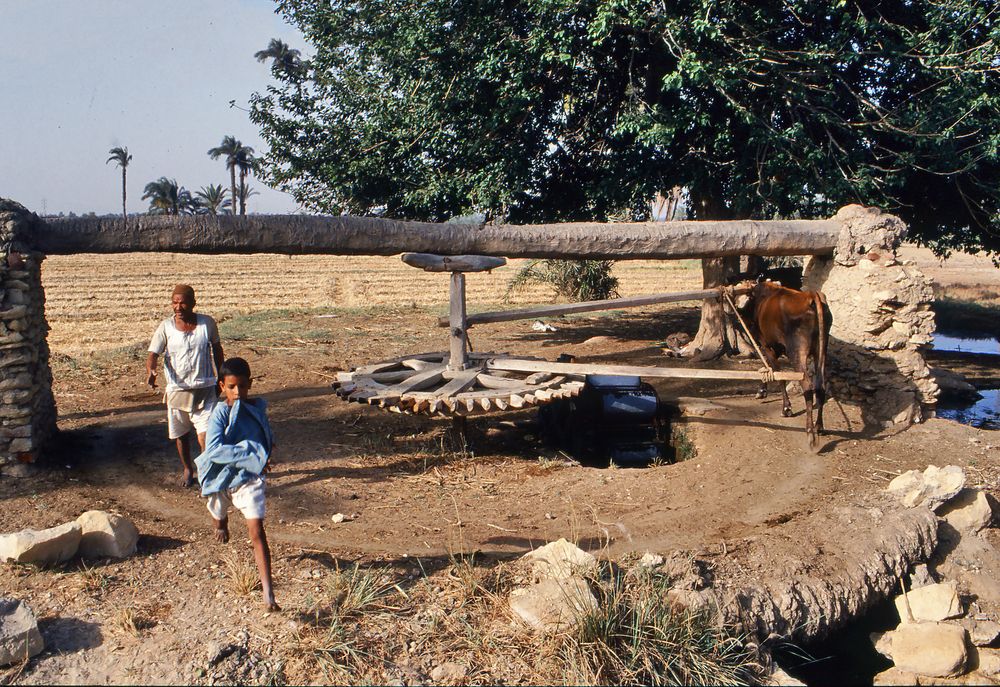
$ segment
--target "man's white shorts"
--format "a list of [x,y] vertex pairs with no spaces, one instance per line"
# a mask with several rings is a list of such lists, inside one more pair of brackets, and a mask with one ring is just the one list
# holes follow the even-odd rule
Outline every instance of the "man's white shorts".
[[184,436],[193,429],[199,434],[205,434],[211,416],[216,404],[214,399],[204,404],[203,408],[189,412],[167,406],[168,434],[169,439],[176,439]]
[[230,507],[233,506],[239,510],[246,519],[264,519],[265,513],[265,491],[263,478],[257,477],[232,491],[228,490],[209,495],[207,502],[207,507],[213,518],[217,520],[226,519]]

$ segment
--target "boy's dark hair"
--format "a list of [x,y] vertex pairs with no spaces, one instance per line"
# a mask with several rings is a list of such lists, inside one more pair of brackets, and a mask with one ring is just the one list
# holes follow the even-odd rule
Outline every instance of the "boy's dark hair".
[[251,375],[250,367],[247,361],[239,357],[232,357],[224,361],[219,370],[219,377],[221,379],[227,376],[238,376],[250,379]]

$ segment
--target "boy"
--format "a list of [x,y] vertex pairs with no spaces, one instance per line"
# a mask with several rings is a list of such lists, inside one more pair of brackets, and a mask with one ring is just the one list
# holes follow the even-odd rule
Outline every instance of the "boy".
[[236,507],[245,517],[261,582],[264,605],[270,611],[280,610],[275,601],[272,585],[270,553],[263,522],[265,513],[264,474],[269,468],[269,460],[273,444],[273,437],[266,413],[266,399],[248,397],[252,381],[249,364],[243,358],[229,358],[219,368],[219,385],[226,402],[217,405],[208,423],[206,434],[206,449],[196,460],[202,495],[208,497],[207,507],[214,520],[216,540],[223,543],[229,542],[228,511],[231,505]]

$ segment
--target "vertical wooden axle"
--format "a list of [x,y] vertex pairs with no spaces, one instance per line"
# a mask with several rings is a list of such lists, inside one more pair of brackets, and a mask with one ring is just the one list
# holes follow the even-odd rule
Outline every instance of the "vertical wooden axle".
[[465,275],[461,272],[452,272],[450,283],[450,312],[449,316],[450,330],[450,357],[448,369],[454,371],[467,369],[467,332],[465,290]]

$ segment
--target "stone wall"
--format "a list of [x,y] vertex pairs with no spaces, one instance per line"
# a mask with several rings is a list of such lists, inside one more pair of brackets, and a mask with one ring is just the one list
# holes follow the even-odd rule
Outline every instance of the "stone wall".
[[874,209],[853,205],[841,209],[835,217],[844,227],[834,257],[812,257],[805,267],[804,288],[824,291],[833,315],[827,373],[831,390],[838,401],[856,403],[864,409],[867,424],[879,426],[917,422],[932,416],[939,390],[922,355],[922,350],[931,343],[934,329],[932,282],[911,263],[897,260],[896,251],[906,231],[906,225],[897,218]]
[[44,312],[44,294],[41,281],[41,262],[44,256],[30,250],[24,239],[42,226],[42,221],[19,204],[0,198],[0,474],[9,474],[17,471],[18,464],[33,463],[47,440],[51,438],[56,428],[56,409],[51,387],[52,381],[46,337],[48,328]]

